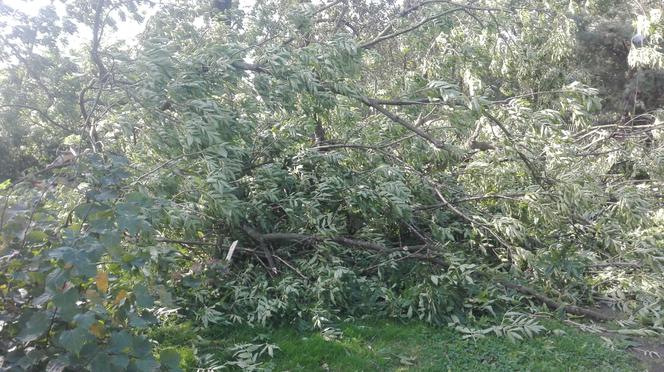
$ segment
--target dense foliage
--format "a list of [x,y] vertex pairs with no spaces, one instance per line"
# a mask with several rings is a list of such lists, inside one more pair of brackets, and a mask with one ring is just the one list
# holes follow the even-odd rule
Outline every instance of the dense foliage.
[[[188,319],[203,328],[212,323],[285,324],[322,328],[339,319],[369,315],[450,324],[473,338],[486,332],[473,323],[481,318],[497,318],[491,332],[519,339],[542,329],[527,313],[543,305],[601,320],[609,317],[584,308],[601,303],[625,314],[620,325],[651,333],[663,330],[664,284],[661,280],[664,241],[662,113],[664,82],[664,9],[659,1],[642,1],[640,6],[616,0],[573,1],[484,0],[463,4],[447,1],[410,2],[343,0],[326,3],[260,0],[247,10],[232,2],[169,1],[159,5],[122,0],[66,1],[44,8],[34,17],[0,3],[0,81],[0,287],[0,368],[15,370],[179,370],[179,354],[170,349],[155,349],[148,328],[160,322]],[[145,31],[129,44],[112,38],[131,19],[141,22],[144,10],[150,10]],[[203,343],[198,358],[205,365]]]

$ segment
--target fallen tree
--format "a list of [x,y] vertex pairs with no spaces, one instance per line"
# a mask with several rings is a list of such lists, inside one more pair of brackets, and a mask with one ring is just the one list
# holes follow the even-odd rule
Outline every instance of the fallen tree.
[[[199,327],[223,324],[275,325],[281,323],[323,328],[347,318],[368,316],[470,326],[520,311],[509,323],[547,309],[599,321],[611,320],[588,305],[599,303],[623,310],[625,318],[659,330],[664,286],[660,277],[664,219],[661,208],[662,153],[657,82],[662,28],[656,12],[643,12],[650,35],[633,49],[630,35],[602,34],[607,30],[631,30],[630,10],[614,11],[604,3],[581,10],[566,1],[480,1],[469,5],[439,0],[416,2],[405,8],[389,2],[362,1],[294,4],[272,0],[259,2],[250,14],[232,4],[170,3],[159,5],[133,49],[104,39],[127,16],[141,18],[134,2],[97,1],[89,6],[68,6],[66,18],[53,9],[32,17],[2,6],[0,16],[12,16],[0,56],[8,63],[0,67],[0,132],[17,155],[2,163],[11,179],[0,182],[0,363],[22,369],[152,369],[176,358],[167,351],[156,359],[148,339],[155,324],[186,319]],[[93,34],[87,49],[62,51],[71,18],[82,21]],[[621,66],[621,86],[595,78],[608,74],[595,57],[610,54],[612,71]],[[542,328],[528,322],[512,327],[527,336]],[[16,169],[20,159],[31,159],[34,169]],[[624,28],[604,27],[607,17]]]

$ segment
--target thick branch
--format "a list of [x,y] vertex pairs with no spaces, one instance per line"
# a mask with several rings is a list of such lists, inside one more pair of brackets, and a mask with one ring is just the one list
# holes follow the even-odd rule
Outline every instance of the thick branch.
[[[373,251],[373,252],[386,254],[398,251],[404,251],[407,249],[416,249],[425,248],[428,246],[415,246],[391,248],[378,243],[345,237],[325,237],[313,235],[308,235],[293,233],[269,233],[265,234],[252,236],[255,240],[260,239],[265,241],[282,242],[292,241],[309,244],[321,243],[327,241],[350,247],[355,247]],[[433,256],[422,254],[413,253],[408,256],[417,259],[425,260],[444,267],[449,266],[441,259]]]
[[572,305],[567,305],[556,301],[535,291],[534,289],[520,285],[507,282],[501,280],[501,284],[507,288],[515,290],[520,293],[530,296],[542,303],[546,305],[553,310],[561,309],[567,313],[586,317],[594,320],[603,321],[607,321],[614,320],[614,318],[596,311]]
[[[436,139],[420,129],[418,127],[384,108],[379,104],[380,100],[371,99],[363,96],[355,97],[354,96],[349,98],[354,98],[366,105],[373,108],[388,118],[433,144],[436,148],[449,150],[448,146]],[[260,65],[248,63],[243,61],[236,61],[231,64],[234,67],[241,70],[270,74],[271,75],[270,71]],[[327,91],[337,94],[348,96],[333,88],[325,87],[321,85],[320,88]]]
[[327,5],[323,6],[315,11],[311,16],[317,15],[318,14],[338,4],[343,2],[343,0],[337,0]]
[[236,68],[242,70],[250,71],[259,73],[263,73],[270,74],[268,70],[261,66],[256,64],[249,63],[242,61],[236,61],[231,64],[231,65]]
[[267,246],[265,236],[261,234],[252,228],[246,225],[241,228],[251,237],[251,238],[258,242],[261,249],[266,259],[267,259],[271,275],[276,275],[278,272],[272,254]]
[[102,16],[104,4],[104,0],[98,0],[97,5],[95,11],[95,15],[93,27],[93,38],[91,50],[91,57],[97,68],[98,72],[98,77],[100,82],[104,82],[108,73],[106,68],[103,63],[99,54],[99,48],[104,25],[102,21]]

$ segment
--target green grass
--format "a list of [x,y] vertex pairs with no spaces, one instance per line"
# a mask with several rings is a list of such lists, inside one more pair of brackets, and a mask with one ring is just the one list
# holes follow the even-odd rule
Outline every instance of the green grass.
[[[625,350],[609,350],[600,338],[551,321],[545,323],[549,331],[532,339],[514,342],[502,337],[490,336],[476,341],[463,339],[462,335],[449,328],[433,327],[419,323],[404,324],[384,321],[341,325],[342,336],[335,339],[325,338],[318,332],[299,332],[293,329],[281,328],[274,330],[250,328],[218,328],[199,334],[210,342],[198,348],[215,354],[218,360],[228,360],[233,356],[227,349],[235,344],[268,342],[280,346],[272,359],[265,354],[258,360],[265,362],[261,365],[276,371],[398,371],[402,370],[435,371],[577,371],[591,370],[612,371],[631,371],[643,369]],[[181,354],[188,355],[188,367],[193,370],[193,360],[185,344],[195,338],[193,331],[183,329],[164,329],[154,332],[163,345],[180,346]],[[554,329],[562,330],[565,334],[553,333]]]

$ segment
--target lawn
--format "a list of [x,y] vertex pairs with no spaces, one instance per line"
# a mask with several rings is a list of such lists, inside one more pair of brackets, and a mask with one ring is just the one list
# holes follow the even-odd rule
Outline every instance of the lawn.
[[155,331],[153,336],[161,342],[162,347],[177,347],[183,357],[182,366],[188,370],[194,369],[194,361],[191,349],[185,346],[197,338],[196,334],[204,337],[196,340],[199,354],[211,353],[210,363],[220,363],[231,360],[236,353],[228,350],[235,345],[248,344],[273,344],[278,346],[271,358],[266,350],[257,360],[261,368],[278,371],[494,371],[632,371],[645,369],[629,353],[620,349],[610,349],[600,337],[582,332],[554,321],[546,321],[548,331],[531,339],[513,342],[504,337],[489,336],[478,340],[464,339],[461,334],[449,328],[429,326],[421,323],[374,322],[345,323],[328,332],[300,331],[289,328],[268,329],[237,327],[231,328],[212,328],[202,332],[194,332],[186,327],[165,327]]

